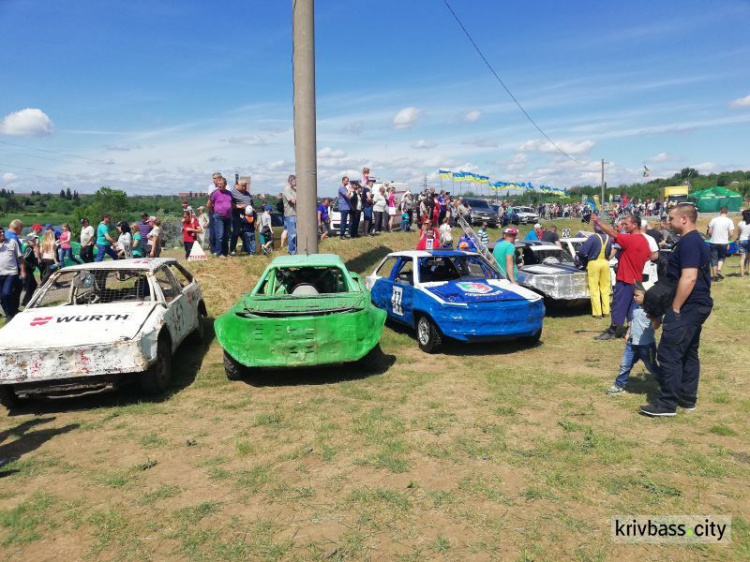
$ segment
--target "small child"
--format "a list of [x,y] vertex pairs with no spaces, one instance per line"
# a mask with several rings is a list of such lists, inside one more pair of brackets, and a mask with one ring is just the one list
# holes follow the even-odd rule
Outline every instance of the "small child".
[[266,205],[262,214],[260,227],[262,250],[265,256],[273,251],[273,244],[274,240],[272,226],[271,211],[272,207],[270,205]]
[[440,241],[442,249],[453,249],[453,242],[451,228],[449,222],[449,218],[445,217],[439,229],[440,235]]
[[632,318],[626,336],[626,343],[620,367],[620,371],[613,386],[605,392],[610,395],[622,394],[626,393],[625,387],[628,381],[631,370],[638,360],[642,360],[646,368],[652,375],[656,376],[656,356],[655,331],[661,323],[658,319],[650,319],[642,308],[645,292],[643,285],[637,282],[634,294],[634,300],[637,305],[633,310]]
[[409,215],[408,211],[404,211],[401,216],[401,231],[406,232],[410,232],[410,226]]

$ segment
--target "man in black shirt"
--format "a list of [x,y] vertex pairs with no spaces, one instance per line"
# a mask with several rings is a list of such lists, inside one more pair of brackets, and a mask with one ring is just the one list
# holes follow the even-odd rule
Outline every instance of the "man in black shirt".
[[698,350],[702,326],[712,311],[710,257],[707,246],[696,229],[697,209],[690,203],[676,205],[669,214],[671,228],[680,236],[680,240],[670,255],[667,267],[667,279],[677,286],[675,297],[663,320],[663,333],[657,350],[659,391],[656,403],[641,406],[641,412],[647,416],[676,416],[676,407],[680,406],[686,412],[694,411],[696,405],[700,370]]
[[559,247],[562,247],[559,236],[557,233],[557,228],[555,225],[551,225],[547,231],[542,235],[541,241],[555,244]]

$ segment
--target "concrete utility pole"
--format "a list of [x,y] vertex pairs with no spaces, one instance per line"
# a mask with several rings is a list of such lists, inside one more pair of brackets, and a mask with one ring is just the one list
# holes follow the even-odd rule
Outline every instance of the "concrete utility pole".
[[317,205],[317,160],[316,135],[315,70],[314,31],[314,0],[293,0],[293,72],[294,94],[294,130],[297,185],[297,244],[299,253],[314,254],[318,252],[318,239],[316,209]]

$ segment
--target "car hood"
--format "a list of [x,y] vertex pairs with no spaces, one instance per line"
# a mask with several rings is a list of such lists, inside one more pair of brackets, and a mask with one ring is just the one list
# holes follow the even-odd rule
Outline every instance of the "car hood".
[[120,303],[37,308],[26,310],[20,313],[0,331],[0,352],[6,350],[36,350],[48,348],[99,345],[136,338],[146,321],[159,304],[146,302],[144,303]]
[[451,303],[472,303],[528,300],[534,301],[540,298],[537,294],[517,285],[512,284],[506,280],[481,280],[456,281],[435,283],[428,283],[421,285],[425,290],[445,301]]
[[553,264],[533,265],[523,266],[519,268],[521,271],[532,274],[549,275],[568,275],[576,273],[585,273],[585,271],[580,269],[571,263],[561,263],[557,264]]

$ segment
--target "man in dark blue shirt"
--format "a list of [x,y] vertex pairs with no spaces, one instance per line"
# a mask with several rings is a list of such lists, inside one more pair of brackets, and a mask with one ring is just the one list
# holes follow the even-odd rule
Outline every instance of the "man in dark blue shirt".
[[687,412],[693,411],[696,404],[700,370],[698,350],[702,326],[712,311],[710,255],[705,243],[696,228],[697,210],[693,204],[685,203],[676,205],[669,213],[670,227],[682,237],[669,257],[667,268],[667,279],[676,285],[676,293],[672,305],[663,318],[663,333],[657,350],[659,391],[656,403],[642,406],[640,411],[648,416],[675,417],[677,405]]

